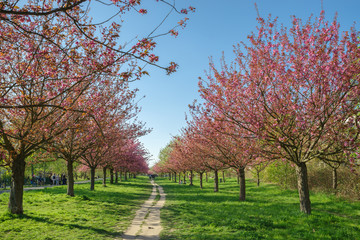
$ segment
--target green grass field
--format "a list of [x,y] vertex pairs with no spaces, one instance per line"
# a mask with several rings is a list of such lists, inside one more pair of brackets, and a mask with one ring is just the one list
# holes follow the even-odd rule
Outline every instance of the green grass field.
[[199,183],[195,181],[195,186],[181,185],[171,182],[167,179],[157,179],[156,182],[163,187],[167,195],[165,207],[161,211],[161,219],[164,228],[160,238],[164,240],[176,239],[181,240],[186,239],[223,240],[248,239],[360,239],[360,202],[348,202],[327,194],[311,193],[312,215],[307,216],[299,212],[298,191],[284,190],[272,184],[263,184],[258,188],[255,183],[247,181],[247,200],[243,202],[238,202],[238,186],[235,179],[229,179],[224,183],[220,183],[220,190],[217,194],[213,192],[213,181],[209,180],[209,183],[204,183],[204,189],[199,189]]
[[130,181],[112,185],[108,184],[107,187],[103,187],[100,182],[96,183],[94,192],[89,190],[90,184],[79,184],[75,185],[75,197],[70,197],[66,195],[66,186],[62,186],[40,190],[24,191],[24,215],[20,216],[12,215],[8,213],[7,208],[9,193],[0,194],[0,239],[37,239],[42,240],[49,239],[67,239],[71,240],[80,239],[113,239],[117,237],[127,228],[134,216],[136,211],[145,200],[149,197],[152,188],[147,177],[139,177]]

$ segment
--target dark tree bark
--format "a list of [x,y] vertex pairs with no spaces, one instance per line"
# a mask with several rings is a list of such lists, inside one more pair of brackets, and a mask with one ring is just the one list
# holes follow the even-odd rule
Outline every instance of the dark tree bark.
[[206,182],[208,182],[208,173],[207,172],[205,173],[206,177]]
[[91,175],[90,177],[90,181],[91,185],[90,186],[90,190],[92,191],[94,190],[95,182],[95,169],[96,169],[95,167],[91,167],[90,170]]
[[72,196],[74,196],[74,180],[73,165],[74,161],[71,159],[67,159],[67,171],[68,175],[67,188],[67,195]]
[[225,174],[223,170],[222,173],[223,181],[225,184]]
[[191,170],[190,173],[190,181],[189,185],[192,186],[193,186],[193,170]]
[[19,155],[15,157],[14,157],[12,162],[11,169],[12,171],[10,189],[10,195],[8,207],[10,212],[13,214],[23,214],[23,187],[24,183],[25,167],[25,156],[23,155]]
[[177,182],[177,175],[175,171],[174,174],[174,182]]
[[261,172],[257,171],[257,187],[261,186],[260,185],[260,173]]
[[117,185],[118,181],[118,171],[115,171],[115,182]]
[[245,167],[241,167],[243,168],[239,168],[238,173],[239,171],[239,184],[240,188],[239,195],[239,200],[241,201],[245,201],[246,194],[246,190],[245,173]]
[[105,167],[103,167],[103,186],[106,187],[106,172],[107,168]]
[[112,168],[110,168],[110,184],[114,184],[114,172]]
[[218,179],[218,172],[216,169],[214,172],[214,192],[218,192],[219,190],[218,184],[219,186]]
[[127,172],[125,172],[124,175],[124,180],[127,181]]
[[200,188],[203,189],[203,173],[199,173],[200,181]]
[[303,163],[299,163],[296,167],[297,178],[298,192],[299,192],[300,208],[301,212],[308,214],[311,214],[311,204],[309,194],[308,180],[306,163],[301,162]]
[[183,184],[186,184],[186,172],[184,172],[183,175],[183,182],[184,180]]
[[122,172],[120,170],[119,176],[120,174],[119,179],[121,183],[122,181]]
[[172,177],[171,172],[169,172],[169,181],[171,181]]

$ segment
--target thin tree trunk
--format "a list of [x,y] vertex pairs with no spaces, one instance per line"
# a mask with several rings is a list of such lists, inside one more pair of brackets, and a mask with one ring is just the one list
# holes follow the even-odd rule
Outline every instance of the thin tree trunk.
[[95,169],[96,169],[95,167],[91,167],[90,170],[91,175],[90,177],[90,181],[91,185],[90,186],[90,190],[92,191],[94,190],[95,182]]
[[203,189],[203,173],[199,173],[200,181],[200,188]]
[[245,201],[246,188],[245,175],[245,168],[243,167],[241,168],[239,168],[239,178],[240,182],[239,186],[240,186],[239,196],[239,200],[241,201]]
[[67,172],[68,174],[67,195],[72,196],[74,196],[74,178],[73,165],[74,161],[72,159],[68,159],[67,162]]
[[127,172],[125,172],[124,175],[124,180],[127,181]]
[[205,173],[206,177],[206,182],[208,182],[208,173],[207,172]]
[[171,181],[172,177],[171,173],[169,171],[169,181]]
[[300,208],[301,212],[308,214],[311,214],[311,204],[309,194],[308,180],[306,163],[302,162],[296,166],[297,179],[298,191],[299,192]]
[[181,172],[179,172],[179,183],[181,180]]
[[224,171],[222,171],[223,181],[225,184],[225,175]]
[[193,170],[191,170],[190,173],[190,181],[189,185],[192,186],[193,184]]
[[332,183],[332,187],[335,191],[337,188],[337,184],[338,186],[337,179],[337,169],[335,168],[332,169],[332,174],[333,178],[332,181],[333,179]]
[[118,181],[118,171],[115,171],[115,182],[117,185]]
[[186,184],[186,172],[184,172],[183,175],[183,182],[184,180],[183,184]]
[[114,184],[114,173],[113,168],[110,168],[110,184]]
[[106,172],[107,168],[105,167],[103,167],[103,186],[106,187]]
[[257,187],[259,187],[260,183],[260,173],[261,172],[257,171]]
[[119,176],[120,174],[119,179],[121,183],[122,181],[122,172],[120,170]]
[[177,175],[175,171],[174,174],[174,182],[177,182]]
[[23,187],[24,183],[25,167],[25,156],[20,155],[16,157],[13,160],[11,168],[12,172],[11,177],[10,191],[10,195],[8,207],[10,212],[13,214],[23,214]]
[[218,172],[216,169],[214,172],[214,192],[218,192],[219,191],[218,184]]

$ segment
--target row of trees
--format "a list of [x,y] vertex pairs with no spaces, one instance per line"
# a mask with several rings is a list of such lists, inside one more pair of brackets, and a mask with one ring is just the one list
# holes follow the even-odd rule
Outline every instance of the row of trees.
[[175,138],[168,148],[168,157],[156,165],[154,169],[161,172],[197,171],[200,175],[205,171],[214,171],[217,183],[217,171],[224,168],[233,168],[238,172],[240,179],[240,200],[245,200],[245,177],[244,170],[248,165],[260,170],[273,160],[280,160],[291,163],[296,169],[300,206],[300,210],[307,214],[311,213],[307,171],[307,163],[315,159],[319,159],[336,168],[339,164],[347,164],[350,169],[358,164],[359,144],[359,117],[360,43],[359,32],[352,28],[348,31],[340,32],[340,26],[335,17],[331,23],[325,19],[323,11],[318,18],[311,18],[304,22],[296,17],[292,17],[292,26],[288,28],[278,24],[277,19],[269,19],[258,18],[258,32],[248,35],[248,43],[241,42],[235,48],[236,59],[231,65],[222,60],[219,68],[212,62],[206,79],[199,79],[199,89],[202,99],[201,103],[194,102],[190,107],[191,120],[187,121],[187,126],[181,132],[181,136]]
[[[94,169],[100,166],[123,171],[146,171],[146,152],[136,139],[150,131],[136,117],[140,110],[136,103],[136,89],[131,89],[129,83],[148,74],[139,64],[149,64],[165,69],[168,73],[175,72],[176,64],[172,62],[168,68],[157,65],[158,57],[153,52],[156,45],[154,31],[146,38],[137,40],[134,45],[120,43],[120,24],[108,19],[102,23],[92,23],[88,10],[90,2],[85,0],[65,1],[46,0],[42,1],[20,1],[11,0],[0,3],[0,152],[1,156],[0,165],[10,168],[12,177],[9,205],[10,213],[23,214],[23,192],[24,176],[27,159],[41,149],[46,153],[67,161],[68,181],[67,195],[74,196],[73,163],[79,161],[91,169],[93,190]],[[145,14],[146,10],[141,8],[141,0],[114,0],[107,3],[99,0],[99,3],[115,8],[122,22],[125,13],[134,10],[138,14]],[[173,4],[161,1],[170,7],[170,11],[177,10]],[[195,9],[191,7],[178,13],[184,14]],[[177,24],[184,25],[184,19]],[[175,32],[172,28],[167,34]]]

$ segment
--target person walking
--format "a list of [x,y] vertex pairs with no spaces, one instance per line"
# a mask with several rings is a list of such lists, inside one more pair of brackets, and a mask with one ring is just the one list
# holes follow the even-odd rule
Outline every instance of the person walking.
[[60,181],[59,175],[55,175],[56,185],[59,185],[59,179]]
[[52,183],[52,185],[55,185],[56,177],[54,173],[51,177]]

